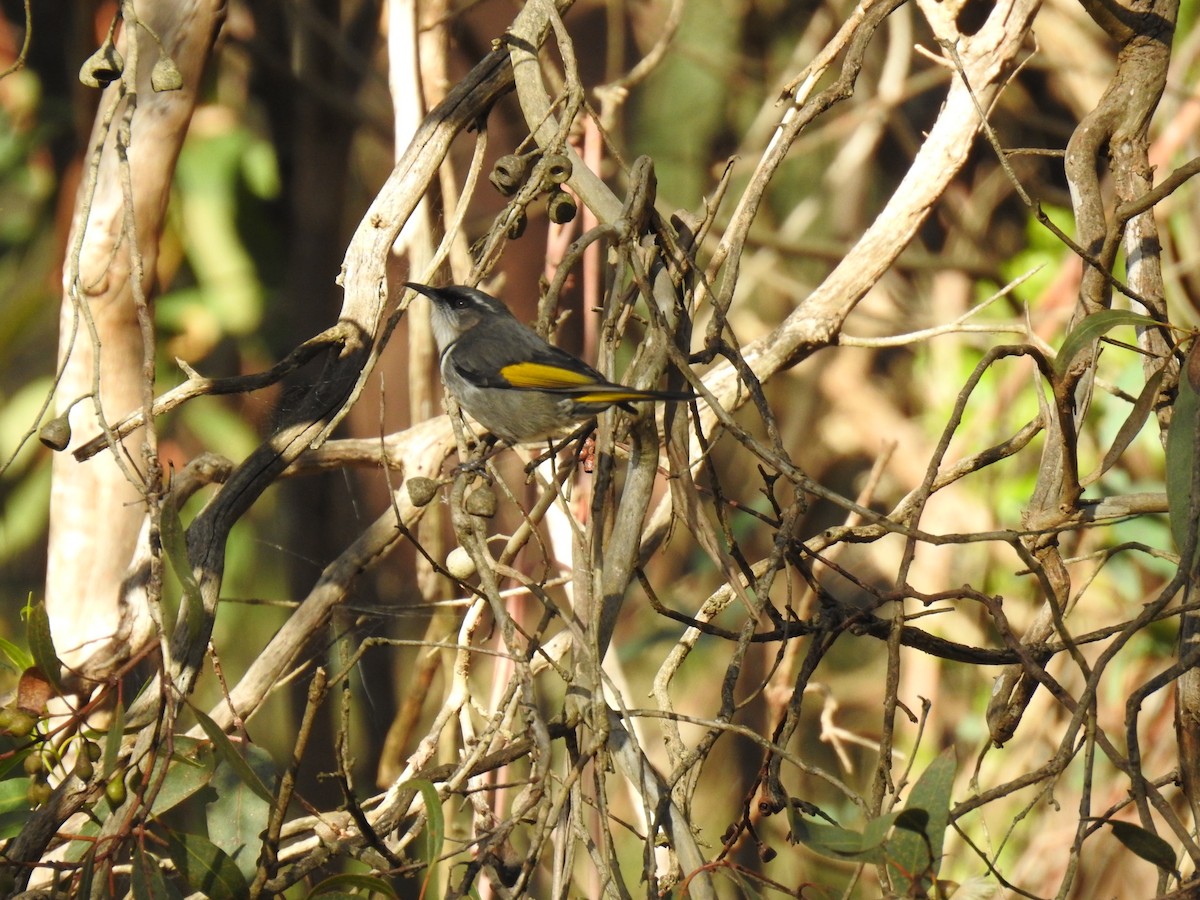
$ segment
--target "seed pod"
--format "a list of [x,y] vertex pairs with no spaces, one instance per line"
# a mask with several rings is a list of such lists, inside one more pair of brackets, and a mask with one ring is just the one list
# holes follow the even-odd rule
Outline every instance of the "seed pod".
[[497,499],[494,491],[489,486],[480,486],[465,498],[464,507],[469,514],[481,518],[490,518],[495,515],[497,507]]
[[86,87],[101,88],[120,77],[124,67],[124,59],[113,43],[110,38],[87,59],[80,68],[79,79]]
[[558,185],[567,181],[571,176],[573,169],[571,161],[566,154],[557,153],[548,155],[544,158],[544,173],[547,183]]
[[72,434],[68,414],[64,413],[45,423],[39,431],[39,439],[43,445],[56,452],[62,451],[69,445]]
[[505,196],[512,196],[520,187],[528,175],[528,157],[511,154],[507,154],[497,159],[489,176],[489,180],[499,193]]
[[90,781],[94,774],[95,768],[93,761],[88,758],[86,754],[80,753],[76,759],[74,767],[74,773],[80,780],[85,782]]
[[507,234],[510,240],[517,240],[522,236],[526,228],[528,220],[526,212],[522,209],[517,212],[507,227]]
[[179,68],[172,58],[164,54],[156,62],[152,69],[151,76],[151,87],[155,92],[176,91],[183,88],[183,80]]
[[38,718],[21,710],[13,710],[10,717],[6,717],[7,721],[3,728],[7,733],[17,737],[27,737],[38,723]]
[[454,577],[462,581],[469,579],[476,573],[476,567],[469,554],[462,546],[453,549],[447,556],[445,566],[447,571]]
[[34,779],[29,785],[27,789],[27,799],[30,804],[34,806],[40,806],[46,804],[50,799],[52,795],[52,788],[46,781]]
[[423,507],[429,504],[437,494],[437,484],[434,480],[424,477],[414,477],[406,480],[406,486],[411,502],[418,507]]
[[23,761],[23,769],[27,775],[34,776],[44,773],[47,769],[46,764],[41,752],[35,749],[26,756]]
[[125,771],[123,768],[116,771],[105,787],[105,795],[112,807],[115,809],[123,805],[127,797],[127,790],[124,779]]
[[560,188],[556,188],[549,193],[547,200],[547,212],[551,221],[560,225],[569,223],[574,219],[577,213],[577,206],[573,197]]

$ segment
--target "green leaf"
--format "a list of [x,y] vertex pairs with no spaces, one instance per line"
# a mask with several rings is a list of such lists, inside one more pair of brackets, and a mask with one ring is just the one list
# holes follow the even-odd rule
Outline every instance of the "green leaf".
[[1140,432],[1154,407],[1166,367],[1160,367],[1147,381],[1135,402],[1131,411],[1119,430],[1111,446],[1097,469],[1080,480],[1081,486],[1085,487],[1095,482],[1112,467]]
[[869,820],[862,834],[864,847],[869,848],[881,847],[890,831],[902,814],[898,810]]
[[176,887],[165,879],[156,858],[147,853],[144,846],[139,842],[132,861],[131,884],[134,900],[172,900],[181,896]]
[[[216,769],[211,784],[216,797],[207,804],[205,812],[209,839],[231,857],[248,880],[253,880],[256,872],[262,833],[267,827],[273,803],[262,798],[248,785],[234,768],[223,761]],[[275,776],[275,765],[269,754],[261,748],[251,745],[245,748],[247,752],[246,764],[268,782]]]
[[158,816],[175,807],[198,792],[209,784],[217,767],[216,753],[211,742],[177,735],[174,739],[174,753],[168,758],[161,757],[156,761],[154,772],[148,780],[149,784],[156,784],[163,765],[169,767],[152,804],[152,814]]
[[82,858],[75,895],[79,897],[91,897],[94,872],[94,858],[96,843],[91,842]]
[[792,841],[802,843],[811,850],[828,858],[881,864],[885,861],[882,847],[890,822],[885,826],[880,823],[893,817],[885,816],[868,824],[870,835],[804,818],[795,807],[789,806],[787,811]]
[[412,779],[402,784],[401,788],[416,788],[421,794],[426,812],[426,823],[423,859],[430,864],[427,869],[421,892],[422,896],[428,896],[435,869],[432,864],[441,854],[444,843],[445,831],[444,814],[436,787],[432,782],[422,779]]
[[1126,310],[1109,309],[1099,311],[1088,316],[1067,334],[1055,361],[1055,370],[1060,375],[1065,372],[1076,355],[1115,327],[1126,325],[1153,327],[1159,327],[1163,324],[1152,318]]
[[18,674],[35,665],[32,654],[8,640],[0,637],[0,651],[6,660],[5,664]]
[[118,764],[125,723],[125,705],[118,699],[115,704],[106,737],[102,759],[102,777],[106,782],[114,773]]
[[1160,836],[1136,824],[1118,820],[1108,822],[1115,837],[1134,854],[1169,873],[1176,873],[1176,856],[1170,845]]
[[377,894],[390,898],[395,898],[399,896],[387,881],[377,877],[363,874],[347,873],[330,877],[317,884],[307,896],[312,897],[320,896],[330,898],[330,895],[346,896],[350,890],[356,890],[368,892],[372,895]]
[[27,637],[33,659],[37,667],[55,688],[62,691],[61,675],[62,664],[57,655],[50,629],[48,614],[43,602],[26,606]]
[[241,780],[255,793],[269,804],[274,801],[273,793],[260,778],[221,728],[208,716],[193,705],[192,710],[199,723],[214,746],[220,758],[231,766]]
[[172,831],[167,833],[167,849],[178,870],[192,889],[198,891],[211,900],[239,900],[249,895],[249,885],[236,864],[221,850],[205,838],[198,835]]
[[0,840],[12,838],[21,832],[28,823],[30,815],[30,805],[26,794],[32,779],[24,775],[0,781]]
[[[30,751],[15,753],[5,758],[0,753],[0,780],[7,779],[10,772],[17,771],[17,778],[23,771],[23,766],[24,760]],[[9,746],[5,746],[5,751],[9,750]]]
[[[1196,432],[1198,425],[1197,413],[1200,408],[1196,392],[1187,377],[1181,377],[1166,444],[1166,488],[1170,526],[1178,550],[1182,551],[1186,542],[1190,522],[1189,515],[1191,504],[1192,478],[1195,465],[1194,452]],[[1191,352],[1195,354],[1200,346],[1198,341]]]
[[888,867],[895,892],[903,896],[917,895],[931,889],[940,864],[945,832],[948,825],[951,795],[956,767],[954,748],[950,746],[929,765],[913,787],[906,802],[904,811],[897,819],[897,829],[887,844]]

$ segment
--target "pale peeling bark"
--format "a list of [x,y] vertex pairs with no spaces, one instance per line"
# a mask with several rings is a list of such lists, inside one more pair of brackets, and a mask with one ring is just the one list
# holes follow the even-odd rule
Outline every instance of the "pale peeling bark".
[[[64,374],[56,395],[60,413],[77,398],[97,390],[104,417],[110,422],[141,406],[143,342],[137,317],[127,214],[116,129],[132,100],[118,80],[104,90],[92,135],[87,170],[96,178],[84,177],[77,197],[64,272],[59,358]],[[127,437],[124,472],[110,452],[80,464],[67,452],[54,460],[50,521],[46,602],[60,655],[68,665],[77,665],[115,639],[124,652],[134,624],[125,617],[127,574],[146,515],[141,486],[130,479],[143,469],[142,434]],[[163,50],[176,62],[184,81],[181,91],[154,92],[149,77],[161,50],[146,28],[122,27],[117,44],[129,66],[137,56],[136,95],[127,155],[133,204],[133,227],[141,257],[142,293],[151,291],[160,234],[174,168],[197,98],[197,91],[223,12],[223,3],[213,0],[138,4],[137,16],[161,38]],[[92,401],[76,404],[69,415],[76,441],[86,440],[101,430]],[[86,303],[96,330],[90,335],[76,301]],[[127,45],[136,29],[137,48]]]

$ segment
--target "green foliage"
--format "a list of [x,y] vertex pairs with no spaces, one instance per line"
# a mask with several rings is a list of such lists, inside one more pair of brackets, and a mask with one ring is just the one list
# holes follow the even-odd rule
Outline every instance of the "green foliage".
[[263,782],[255,768],[244,758],[242,754],[220,727],[212,719],[199,709],[193,706],[192,711],[222,760],[237,774],[239,780],[261,799],[268,804],[273,802],[273,794],[270,788]]
[[30,805],[27,795],[32,778],[19,774],[12,777],[0,778],[0,840],[15,837],[24,828],[28,821],[30,810]]
[[1054,363],[1059,375],[1065,372],[1076,355],[1085,348],[1093,344],[1101,337],[1117,326],[1159,327],[1160,323],[1150,317],[1119,309],[1108,309],[1093,313],[1087,317],[1068,333]]
[[35,665],[32,653],[5,639],[0,639],[0,665],[3,665],[18,674]]
[[796,807],[790,805],[787,811],[791,839],[830,859],[886,866],[897,893],[903,896],[928,896],[941,864],[943,843],[948,822],[951,796],[956,766],[954,748],[950,747],[929,765],[913,787],[903,809],[870,819],[861,832],[804,818]]
[[145,845],[139,843],[134,852],[132,863],[131,881],[134,900],[173,900],[182,896],[173,883],[167,880],[164,876],[158,860],[148,852]]
[[169,830],[165,836],[167,841],[167,852],[189,888],[212,900],[240,900],[248,895],[249,883],[231,857],[204,836]]
[[1111,820],[1109,824],[1115,837],[1124,845],[1137,855],[1177,878],[1181,877],[1176,865],[1176,854],[1170,845],[1160,836],[1136,824],[1121,820]]
[[445,823],[441,800],[436,787],[432,782],[422,779],[412,779],[401,785],[401,789],[414,788],[421,794],[426,816],[426,825],[423,833],[424,837],[421,855],[427,866],[421,892],[422,896],[432,896],[431,892],[434,884],[435,862],[441,854],[445,838]]
[[[235,755],[242,765],[233,765],[223,754],[209,784],[216,796],[206,805],[207,834],[210,840],[226,852],[249,881],[253,879],[274,799],[270,793],[265,798],[257,791],[264,786],[264,780],[275,776],[275,764],[267,752],[254,744],[245,747],[245,757]],[[248,781],[247,769],[254,779]]]
[[27,637],[32,657],[39,671],[57,689],[62,690],[61,673],[62,666],[55,648],[48,615],[43,603],[34,604],[30,601],[25,608],[27,628]]
[[889,845],[888,870],[898,894],[920,896],[931,891],[942,862],[942,851],[947,827],[956,766],[955,749],[948,746],[925,770],[912,789],[906,801],[904,813],[921,815],[897,821],[897,828]]

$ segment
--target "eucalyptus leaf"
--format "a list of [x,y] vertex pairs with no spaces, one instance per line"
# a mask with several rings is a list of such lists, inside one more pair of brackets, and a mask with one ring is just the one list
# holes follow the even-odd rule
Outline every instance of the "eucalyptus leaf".
[[177,806],[204,788],[210,783],[217,764],[217,756],[211,742],[177,735],[174,739],[174,752],[169,758],[161,757],[156,761],[155,772],[148,781],[158,784],[158,774],[162,766],[169,766],[153,801],[152,812],[156,817]]
[[131,870],[131,884],[134,900],[174,900],[181,896],[178,890],[164,877],[157,859],[148,852],[143,844],[139,843],[133,855]]
[[125,721],[125,705],[118,699],[114,704],[104,745],[102,759],[102,772],[103,780],[107,781],[115,772],[119,760]]
[[1134,854],[1169,873],[1176,873],[1176,856],[1169,843],[1158,835],[1134,823],[1114,819],[1109,824],[1115,837]]
[[411,779],[400,787],[415,788],[421,793],[426,812],[426,825],[423,857],[428,864],[422,890],[422,896],[427,896],[435,870],[433,863],[441,856],[445,835],[444,813],[441,804],[441,799],[434,784],[425,779]]
[[1165,367],[1160,366],[1147,381],[1135,402],[1131,411],[1119,430],[1111,446],[1097,469],[1080,480],[1080,484],[1085,487],[1095,482],[1112,467],[1140,432],[1154,407],[1163,377]]
[[[223,761],[217,767],[211,782],[213,800],[207,804],[205,812],[209,839],[232,858],[248,881],[254,879],[262,843],[261,835],[267,827],[273,803],[260,797],[240,776],[232,767]],[[260,779],[271,779],[274,774],[274,762],[266,751],[259,747],[251,745],[246,748],[246,763],[260,775]]]
[[913,896],[930,889],[938,871],[941,860],[945,831],[948,825],[951,796],[956,768],[954,748],[950,747],[930,763],[911,790],[903,812],[897,821],[897,827],[887,844],[888,868],[896,892],[902,896]]
[[220,758],[231,766],[241,780],[268,804],[274,801],[273,793],[249,764],[238,749],[220,727],[208,716],[196,707],[191,708],[202,728],[213,744]]
[[802,843],[811,850],[825,857],[840,860],[882,864],[885,860],[883,846],[886,829],[881,833],[873,828],[871,836],[840,827],[806,819],[795,808],[789,807],[788,816],[792,842]]
[[61,690],[62,686],[61,677],[62,664],[58,657],[51,632],[48,614],[43,603],[27,605],[27,638],[32,656],[37,667],[56,689]]
[[249,895],[249,885],[234,861],[206,838],[198,835],[172,831],[167,834],[167,850],[176,867],[189,886],[211,900],[241,900]]
[[1162,324],[1152,318],[1126,310],[1109,309],[1099,311],[1088,316],[1067,334],[1055,361],[1056,372],[1061,375],[1066,372],[1075,356],[1112,329],[1124,325],[1158,327]]

